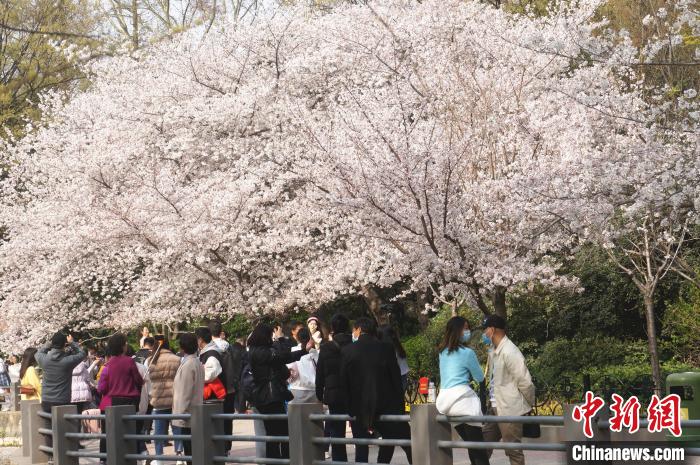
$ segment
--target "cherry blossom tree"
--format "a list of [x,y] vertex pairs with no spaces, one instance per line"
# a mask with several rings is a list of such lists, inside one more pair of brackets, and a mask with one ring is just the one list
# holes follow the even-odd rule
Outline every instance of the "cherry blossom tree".
[[[601,2],[592,0],[563,5],[546,18],[512,14],[477,1],[398,1],[340,6],[325,14],[302,6],[262,13],[255,22],[234,28],[216,27],[203,37],[195,30],[127,56],[102,61],[93,66],[94,86],[65,102],[61,95],[46,95],[44,122],[27,137],[3,146],[11,166],[0,221],[8,225],[9,242],[0,247],[3,280],[1,310],[7,317],[0,344],[40,339],[57,328],[125,327],[144,320],[171,322],[204,315],[267,312],[321,303],[338,294],[404,281],[456,309],[465,302],[506,315],[506,294],[537,282],[575,287],[576,279],[558,275],[559,261],[582,242],[619,234],[611,219],[637,210],[620,200],[630,183],[653,195],[678,172],[678,157],[688,161],[689,140],[674,137],[649,106],[646,90],[637,84],[638,49],[623,38],[604,33],[605,23],[592,20]],[[684,192],[692,193],[695,185],[684,174]],[[656,178],[652,175],[659,159],[666,160]]]

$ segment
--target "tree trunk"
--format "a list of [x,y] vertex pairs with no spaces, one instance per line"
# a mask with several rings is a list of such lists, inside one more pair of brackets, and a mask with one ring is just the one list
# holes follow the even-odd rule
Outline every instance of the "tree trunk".
[[502,286],[496,286],[492,294],[492,301],[494,309],[495,314],[496,314],[507,320],[506,295],[506,288]]
[[373,316],[378,325],[388,324],[388,315],[383,314],[381,310],[381,306],[382,302],[381,298],[374,288],[370,285],[366,285],[361,288],[361,293],[367,304],[370,312]]
[[139,46],[139,41],[138,20],[138,9],[137,11],[138,3],[137,5],[138,0],[132,0],[132,42],[133,50],[137,50]]
[[657,395],[661,395],[662,380],[658,352],[655,318],[653,299],[653,292],[644,292],[644,299],[646,323],[648,338],[648,346],[654,384],[654,390]]

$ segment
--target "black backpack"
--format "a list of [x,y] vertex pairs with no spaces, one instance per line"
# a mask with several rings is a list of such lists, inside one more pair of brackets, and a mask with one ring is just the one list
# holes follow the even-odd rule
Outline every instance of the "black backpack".
[[221,354],[221,362],[222,370],[225,375],[225,386],[227,394],[233,394],[239,391],[241,368],[244,349],[236,344],[231,344],[226,351]]
[[243,398],[241,400],[253,403],[256,389],[255,388],[255,384],[253,376],[252,367],[250,363],[250,358],[247,352],[243,357],[241,365],[242,365],[239,388]]

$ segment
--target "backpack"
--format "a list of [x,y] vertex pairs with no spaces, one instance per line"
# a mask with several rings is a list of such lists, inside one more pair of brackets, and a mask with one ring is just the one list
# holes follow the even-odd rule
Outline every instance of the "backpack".
[[246,353],[242,361],[242,366],[239,386],[243,401],[253,402],[255,393],[255,384],[252,371],[252,367],[250,363],[249,354]]
[[237,345],[231,344],[226,351],[222,352],[221,361],[222,370],[225,375],[225,387],[228,394],[236,393],[239,389],[241,377],[241,369],[243,354],[243,348]]

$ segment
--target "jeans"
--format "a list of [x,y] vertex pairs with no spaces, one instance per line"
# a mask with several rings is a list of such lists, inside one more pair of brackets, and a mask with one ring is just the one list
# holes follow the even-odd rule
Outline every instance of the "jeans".
[[[184,452],[184,444],[182,440],[175,440],[174,443],[174,449],[176,454],[183,454]],[[183,435],[182,428],[174,425],[173,424],[172,429],[174,435]]]
[[[187,456],[191,456],[192,454],[192,444],[191,440],[185,440],[184,442],[183,440],[184,451],[184,455]],[[191,428],[189,427],[180,427],[180,434],[185,435],[191,435]]]
[[[265,428],[266,434],[270,436],[288,436],[288,422],[285,420],[263,420]],[[289,458],[289,444],[285,442],[266,442],[266,458]],[[283,401],[269,403],[265,405],[258,405],[257,410],[262,414],[281,414],[285,413],[285,406]]]
[[[328,437],[335,438],[345,438],[346,432],[346,421],[326,421],[325,428],[328,433]],[[332,461],[347,462],[347,455],[346,446],[343,444],[335,444],[331,446]],[[346,409],[330,405],[329,410],[329,414],[347,414]]]
[[[477,441],[483,442],[484,439],[481,427],[465,424],[460,424],[455,426],[455,429],[459,435],[463,440],[472,442]],[[489,465],[489,454],[487,450],[481,449],[468,449],[468,454],[470,459],[471,465]]]
[[[398,422],[387,422],[375,421],[374,427],[375,431],[384,439],[411,439],[410,427],[408,423]],[[394,446],[380,446],[378,454],[377,463],[390,463],[394,452]],[[369,453],[369,446],[364,446],[356,445],[356,451],[355,462],[360,463],[368,463]],[[351,422],[351,427],[354,438],[372,438],[371,433],[356,422]],[[412,455],[411,446],[403,447],[406,454],[409,464],[412,464]]]
[[[168,427],[170,423],[170,420],[164,419],[156,419],[153,421],[154,425],[154,435],[166,435],[168,432]],[[163,450],[166,440],[159,440],[154,440],[155,448],[156,455],[163,455]],[[162,414],[171,414],[173,409],[153,409],[152,413],[155,415]]]

